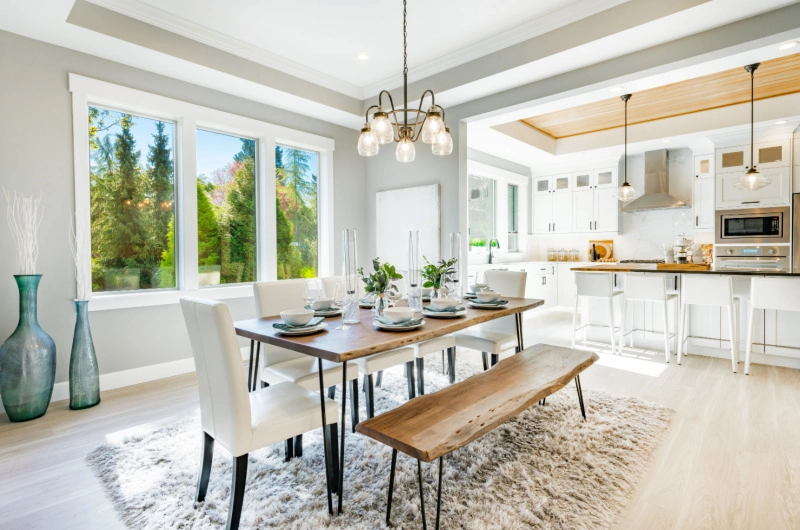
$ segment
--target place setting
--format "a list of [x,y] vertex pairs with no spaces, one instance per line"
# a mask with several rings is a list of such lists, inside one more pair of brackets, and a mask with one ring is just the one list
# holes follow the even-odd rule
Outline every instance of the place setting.
[[415,312],[412,308],[406,307],[392,307],[384,309],[382,315],[374,317],[373,325],[379,329],[390,331],[408,331],[420,328],[426,321],[422,318],[414,318]]
[[422,314],[433,318],[457,318],[465,316],[467,313],[466,307],[459,305],[460,300],[452,298],[436,298],[438,299],[433,299],[429,305],[423,307]]
[[476,298],[468,300],[468,303],[471,307],[483,309],[497,309],[502,308],[507,305],[509,301],[501,298],[500,294],[487,289],[476,293]]
[[295,309],[279,312],[283,322],[279,322],[273,323],[273,328],[283,335],[289,335],[293,336],[306,335],[316,333],[325,329],[327,325],[324,321],[325,317],[321,316],[315,316],[314,310],[306,309]]

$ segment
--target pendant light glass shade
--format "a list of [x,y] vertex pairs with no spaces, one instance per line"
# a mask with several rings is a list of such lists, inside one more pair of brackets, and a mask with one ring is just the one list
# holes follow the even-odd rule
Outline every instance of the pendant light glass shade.
[[379,150],[379,145],[375,136],[368,125],[361,129],[361,134],[358,141],[358,153],[362,156],[374,156],[378,154]]
[[397,146],[396,153],[396,157],[399,162],[413,162],[415,158],[415,147],[413,142],[406,136],[401,139]]
[[629,183],[625,182],[617,189],[617,199],[622,202],[629,202],[639,197],[640,193],[636,190]]
[[451,154],[453,149],[453,143],[449,128],[445,128],[438,133],[435,138],[432,147],[432,154],[439,156],[445,156]]
[[751,80],[751,162],[752,166],[748,170],[733,187],[738,189],[748,191],[755,191],[763,188],[771,184],[772,180],[766,177],[757,171],[755,166],[754,151],[754,73],[761,63],[756,63],[745,66],[745,70],[750,74]]
[[388,114],[384,112],[382,107],[379,107],[378,111],[375,112],[373,116],[373,121],[371,127],[372,132],[379,144],[387,144],[392,142],[394,138],[394,130],[388,118]]
[[745,175],[741,177],[734,187],[741,190],[750,191],[755,191],[763,188],[772,183],[771,179],[758,172],[755,168],[749,169]]
[[624,130],[624,160],[623,164],[624,174],[624,183],[617,189],[616,198],[622,202],[629,202],[639,197],[640,193],[632,186],[627,181],[627,110],[628,100],[631,98],[632,94],[626,94],[619,97],[623,100],[625,107]]
[[421,135],[421,139],[423,143],[431,144],[435,142],[438,134],[445,128],[439,112],[431,108],[427,113]]

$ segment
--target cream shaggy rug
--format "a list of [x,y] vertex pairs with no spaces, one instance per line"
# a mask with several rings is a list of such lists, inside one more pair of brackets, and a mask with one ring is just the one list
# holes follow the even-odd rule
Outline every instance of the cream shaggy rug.
[[[584,390],[588,421],[582,421],[574,384],[547,399],[546,406],[536,406],[472,444],[445,457],[442,504],[442,528],[487,529],[611,528],[617,522],[647,467],[651,454],[666,432],[674,411],[656,404]],[[97,448],[86,457],[127,526],[138,529],[201,529],[225,527],[230,492],[231,460],[227,452],[217,444],[207,499],[195,509],[192,503],[199,469],[201,436],[198,413],[189,418],[173,419],[158,430],[133,435]],[[317,432],[304,435],[304,457],[284,463],[282,444],[250,454],[247,485],[241,522],[241,528],[321,529],[328,528],[376,529],[384,527],[391,450],[384,446],[347,430],[344,516],[328,517],[321,437]],[[415,460],[399,453],[391,520],[395,528],[421,528]],[[406,383],[401,367],[385,372],[382,389],[376,389],[376,412],[387,410],[406,401]],[[436,464],[423,465],[428,523],[435,519]],[[437,355],[427,357],[426,390],[431,392],[448,384]],[[458,363],[457,380],[464,379],[479,369],[466,363]],[[366,418],[361,393],[361,418]]]

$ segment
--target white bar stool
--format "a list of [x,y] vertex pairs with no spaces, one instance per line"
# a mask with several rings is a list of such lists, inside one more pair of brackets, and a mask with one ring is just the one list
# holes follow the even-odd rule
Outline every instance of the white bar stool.
[[752,277],[751,282],[751,287],[748,316],[748,328],[745,361],[745,374],[749,376],[753,340],[754,314],[756,309],[787,311],[800,311],[800,282],[795,278],[757,277]]
[[739,297],[733,295],[732,277],[714,276],[685,274],[682,279],[680,313],[678,334],[677,361],[681,365],[684,343],[687,338],[687,323],[688,315],[687,306],[692,305],[717,306],[727,308],[731,341],[731,357],[733,373],[736,373],[739,358],[738,354],[739,338],[739,308],[740,302]]
[[[669,316],[668,305],[669,301],[675,301],[675,311],[678,311],[678,294],[667,292],[666,276],[658,274],[642,273],[644,274],[626,274],[622,302],[622,317],[620,343],[620,353],[625,340],[625,324],[627,305],[628,301],[651,301],[663,304],[663,316],[665,359],[668,364],[671,356],[669,342],[670,337],[677,339],[677,333],[669,334]],[[631,329],[628,334],[639,330]]]
[[[573,317],[572,348],[575,348],[576,338],[576,333],[580,330],[584,330],[584,342],[586,339],[586,328],[593,324],[583,323],[579,328],[577,325],[577,319],[578,309],[581,297],[591,297],[608,299],[609,315],[609,326],[611,350],[613,354],[615,347],[615,343],[614,334],[616,329],[614,315],[614,308],[613,301],[617,296],[622,295],[622,291],[615,291],[613,287],[613,273],[580,272],[576,272],[575,277],[576,293]],[[582,322],[588,322],[588,305],[587,303],[586,310],[582,316]]]

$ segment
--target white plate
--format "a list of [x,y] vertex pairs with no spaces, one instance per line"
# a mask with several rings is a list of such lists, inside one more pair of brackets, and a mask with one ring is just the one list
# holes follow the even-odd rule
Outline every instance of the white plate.
[[450,312],[434,312],[428,311],[423,308],[422,313],[425,316],[436,318],[456,318],[460,317],[465,316],[467,312],[466,309],[454,313]]
[[425,324],[424,318],[419,324],[414,326],[396,325],[387,325],[380,322],[376,320],[373,321],[373,325],[379,328],[379,329],[395,331],[402,331],[418,329],[420,327]]
[[342,310],[337,308],[329,310],[316,310],[315,312],[315,316],[329,317],[341,315],[342,314]]
[[286,335],[296,336],[313,334],[318,332],[326,328],[327,324],[324,322],[322,322],[316,326],[312,328],[294,330],[288,331],[281,330],[277,328],[274,328],[279,334]]
[[469,300],[468,304],[472,307],[483,309],[498,309],[507,307],[508,303],[500,305],[482,303]]

